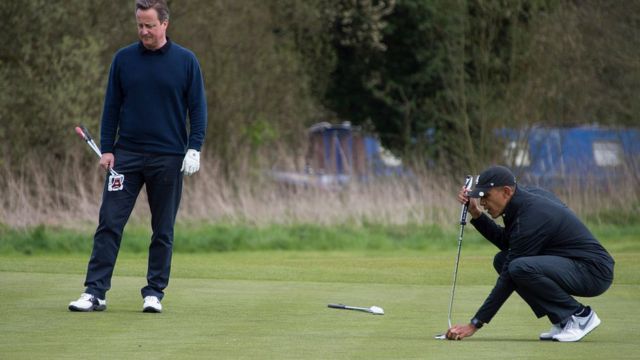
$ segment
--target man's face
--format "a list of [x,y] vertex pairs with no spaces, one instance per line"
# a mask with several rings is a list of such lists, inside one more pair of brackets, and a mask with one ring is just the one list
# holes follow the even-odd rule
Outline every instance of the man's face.
[[138,35],[145,48],[152,50],[156,50],[163,46],[166,41],[166,30],[168,26],[168,21],[159,22],[158,15],[156,9],[150,8],[152,9],[142,10],[138,9],[136,12],[136,19],[138,30]]
[[503,187],[496,187],[492,188],[488,191],[484,197],[480,198],[480,205],[489,213],[492,218],[496,218],[500,216],[503,212],[510,199],[512,194],[512,188],[505,186]]

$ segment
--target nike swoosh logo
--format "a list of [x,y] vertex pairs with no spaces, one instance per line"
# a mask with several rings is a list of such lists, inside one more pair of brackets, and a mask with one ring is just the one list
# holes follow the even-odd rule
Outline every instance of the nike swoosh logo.
[[584,331],[586,328],[588,324],[593,316],[593,311],[583,324],[579,322],[578,323],[579,328]]

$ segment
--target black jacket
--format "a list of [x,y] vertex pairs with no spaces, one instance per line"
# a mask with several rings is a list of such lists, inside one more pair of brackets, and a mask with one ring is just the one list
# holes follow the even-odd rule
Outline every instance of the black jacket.
[[518,186],[513,196],[507,205],[503,214],[504,228],[498,225],[485,214],[471,221],[472,225],[486,238],[503,251],[508,251],[506,260],[495,285],[492,291],[474,317],[487,324],[514,290],[514,284],[508,273],[509,263],[516,258],[541,255],[549,255],[565,257],[585,262],[593,276],[609,281],[613,279],[614,260],[610,255],[573,212],[550,192],[536,188],[526,189]]

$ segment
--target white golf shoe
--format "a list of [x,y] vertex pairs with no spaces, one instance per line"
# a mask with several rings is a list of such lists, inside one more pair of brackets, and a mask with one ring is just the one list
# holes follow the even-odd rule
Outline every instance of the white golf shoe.
[[68,308],[71,311],[81,312],[98,311],[102,311],[106,310],[107,305],[105,299],[100,299],[93,295],[86,293],[82,293],[78,300],[70,302]]
[[146,296],[144,299],[143,308],[143,312],[152,313],[158,313],[162,312],[162,306],[159,299],[155,296]]
[[591,312],[588,316],[580,317],[573,315],[564,327],[561,332],[553,336],[553,341],[568,342],[575,342],[580,340],[599,325],[601,322],[594,310],[591,310]]
[[562,332],[563,328],[560,324],[554,324],[548,332],[544,332],[539,335],[539,339],[542,340],[553,340],[553,336],[554,336]]

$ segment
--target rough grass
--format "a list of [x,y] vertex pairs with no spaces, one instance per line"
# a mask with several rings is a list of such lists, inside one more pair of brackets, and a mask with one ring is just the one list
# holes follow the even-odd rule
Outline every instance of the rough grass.
[[[321,226],[314,224],[298,224],[292,225],[274,224],[263,226],[240,224],[204,224],[181,223],[176,226],[174,243],[176,252],[196,253],[209,252],[282,250],[397,250],[401,249],[430,250],[452,249],[456,247],[460,227],[452,226],[445,228],[434,225],[409,224],[403,225],[385,225],[381,224]],[[25,254],[58,252],[63,253],[91,253],[94,228],[89,226],[79,229],[40,225],[24,229],[0,228],[0,253],[16,252]],[[640,242],[637,237],[640,232],[640,224],[619,226],[609,225],[592,225],[591,229],[599,240],[611,251],[640,251]],[[149,226],[145,224],[137,223],[126,226],[121,249],[125,252],[146,252],[151,237]],[[465,227],[464,243],[466,248],[475,248],[487,243],[471,225]]]
[[[371,224],[392,225],[422,224],[448,229],[455,227],[460,209],[455,196],[465,173],[459,174],[459,179],[437,175],[427,169],[414,169],[414,176],[398,179],[376,179],[366,183],[353,183],[338,192],[319,188],[284,186],[274,181],[267,171],[248,166],[231,175],[221,170],[219,163],[211,159],[204,163],[196,176],[186,178],[178,219],[182,223],[206,223],[262,226],[311,224],[331,226],[352,225],[367,226]],[[78,159],[68,158],[62,166],[57,162],[43,162],[41,158],[25,162],[21,172],[13,172],[0,165],[0,225],[15,229],[31,228],[41,225],[79,229],[96,222],[102,194],[104,172],[95,168],[88,169]],[[557,189],[559,197],[583,218],[594,224],[636,225],[640,223],[640,190],[633,181],[638,176],[627,176],[622,182],[607,186],[587,187],[577,186]],[[144,189],[132,214],[131,223],[149,223],[149,212]]]
[[[546,359],[553,358],[626,359],[637,358],[640,315],[634,309],[640,296],[640,253],[614,253],[617,263],[615,284],[602,296],[588,300],[604,322],[601,326],[578,344],[543,343],[537,340],[538,333],[550,327],[546,320],[536,319],[523,301],[513,295],[493,321],[472,338],[460,342],[438,341],[431,337],[445,329],[454,251],[299,252],[295,251],[243,252],[200,254],[175,254],[171,283],[164,301],[165,312],[161,314],[142,314],[139,288],[144,285],[145,254],[124,253],[120,257],[108,299],[109,309],[103,313],[69,313],[65,306],[80,293],[88,254],[29,255],[0,255],[0,358],[15,359],[50,358],[141,358],[328,359],[422,359],[427,358],[486,359]],[[495,279],[490,263],[491,256],[463,251],[453,316],[455,322],[467,321],[487,295]],[[363,306],[379,305],[386,310],[384,316],[328,309],[326,305],[332,301]]]

